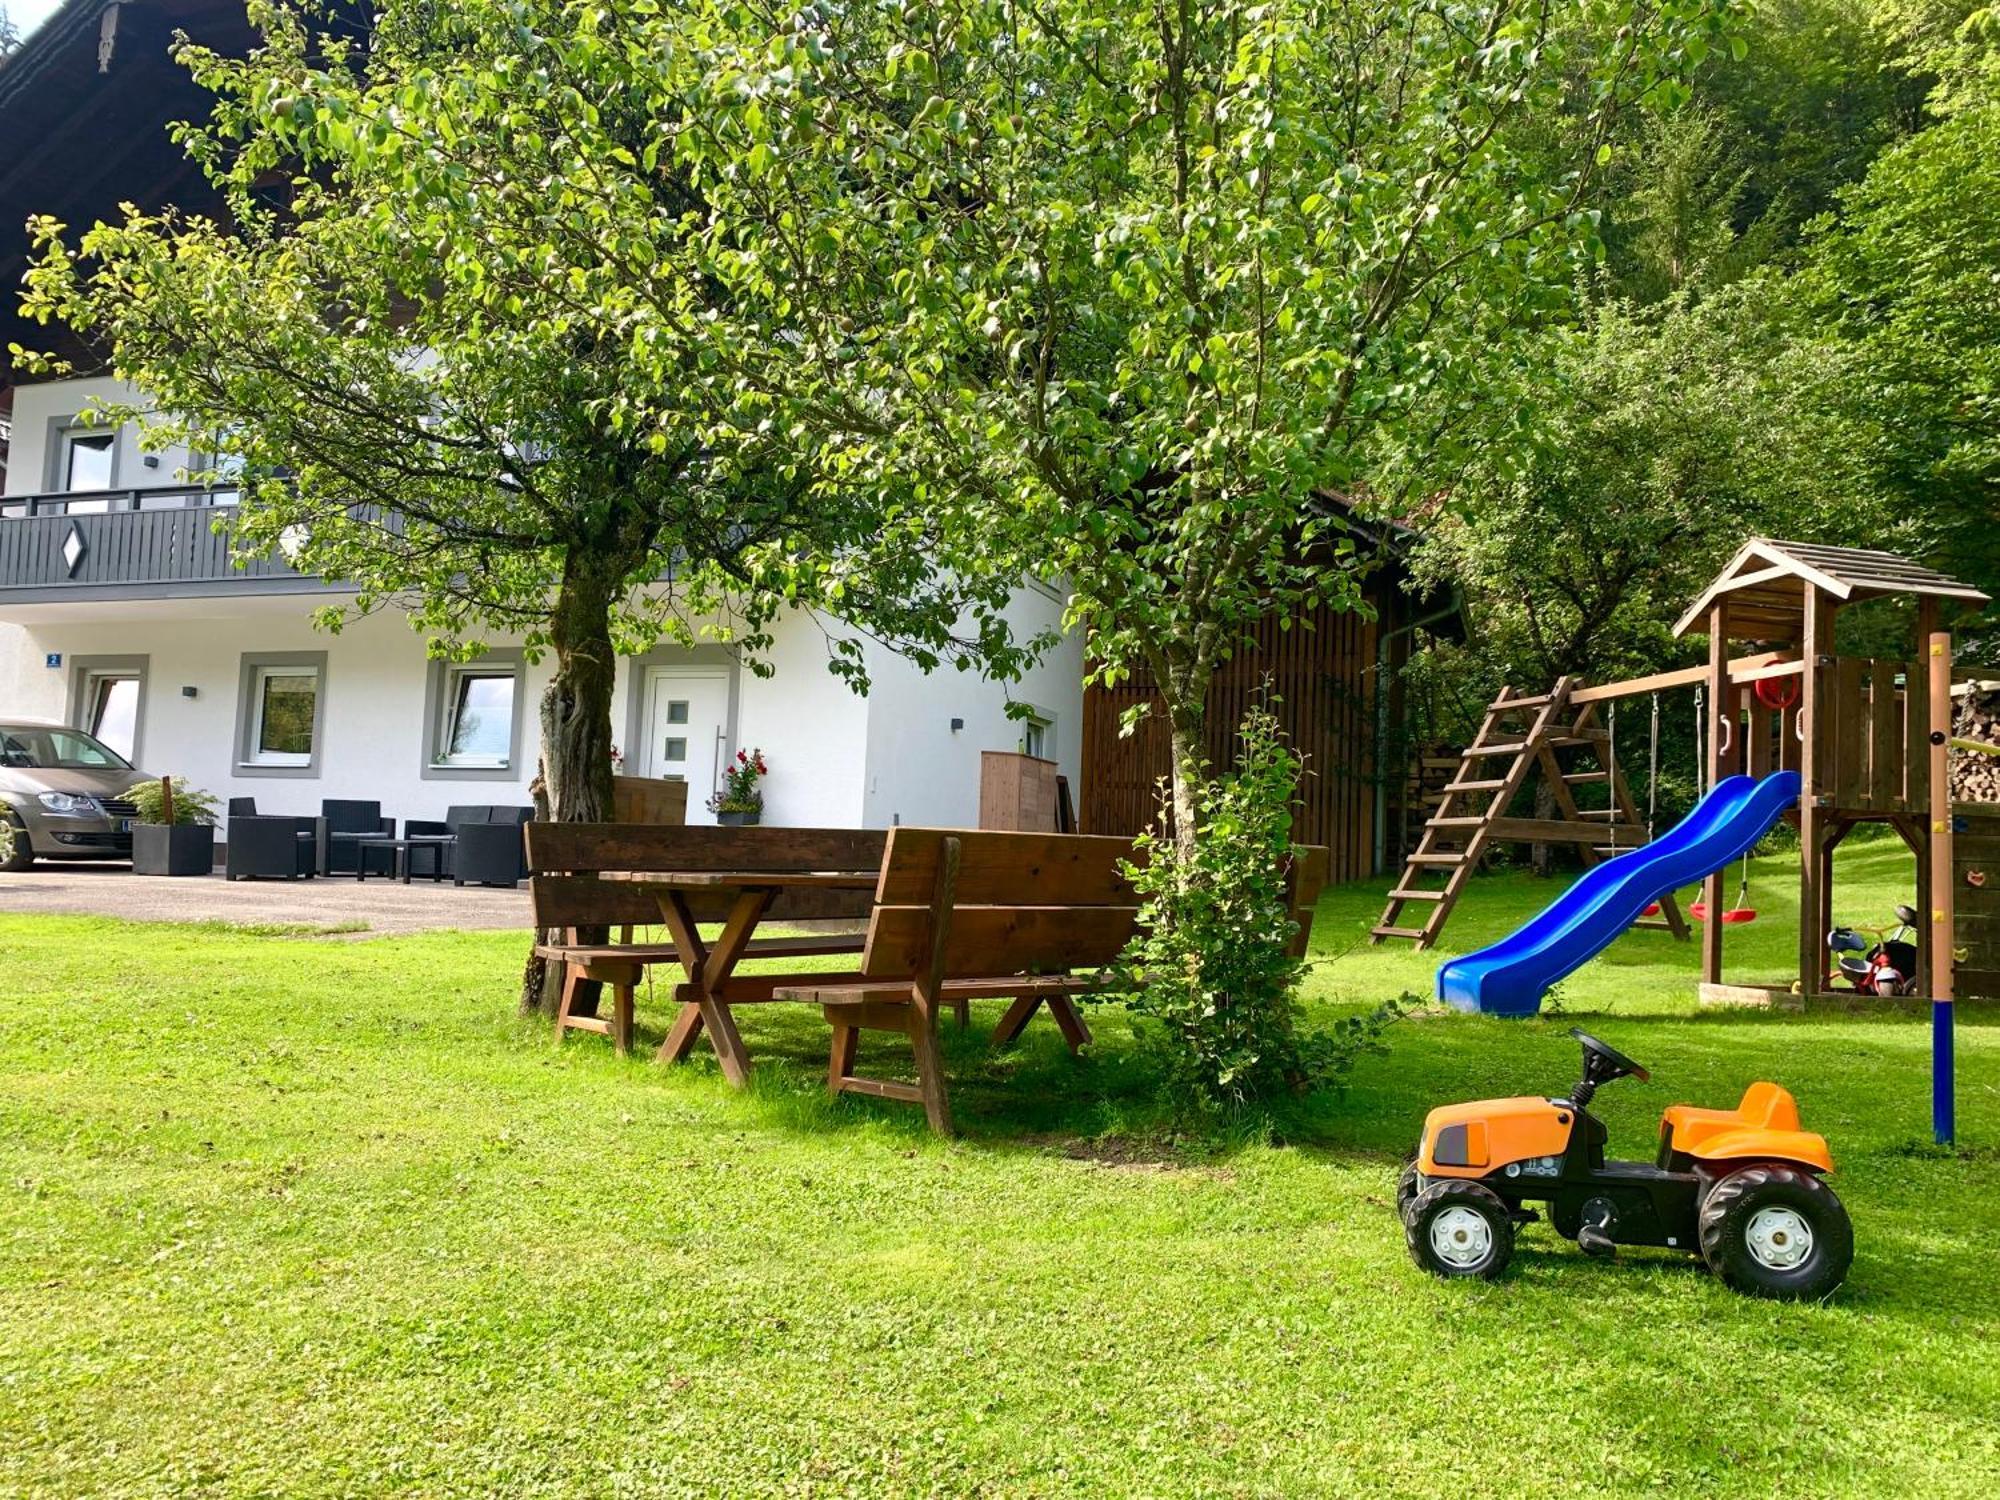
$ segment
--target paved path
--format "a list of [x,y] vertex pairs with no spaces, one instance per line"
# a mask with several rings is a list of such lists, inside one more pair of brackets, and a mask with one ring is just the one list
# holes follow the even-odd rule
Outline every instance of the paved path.
[[249,880],[230,883],[220,876],[181,878],[138,877],[122,866],[43,863],[22,874],[0,873],[0,913],[56,913],[109,916],[146,921],[219,921],[240,924],[290,924],[342,930],[356,936],[407,933],[438,929],[528,929],[531,917],[527,891],[431,883],[420,879],[406,886],[388,879],[319,878],[294,882]]

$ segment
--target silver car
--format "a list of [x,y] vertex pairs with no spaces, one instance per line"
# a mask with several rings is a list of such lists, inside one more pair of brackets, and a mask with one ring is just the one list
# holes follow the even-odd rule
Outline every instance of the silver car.
[[20,871],[38,859],[130,859],[131,825],[136,810],[126,794],[148,778],[90,734],[71,727],[28,721],[0,721],[0,813],[13,832],[13,852],[0,868]]

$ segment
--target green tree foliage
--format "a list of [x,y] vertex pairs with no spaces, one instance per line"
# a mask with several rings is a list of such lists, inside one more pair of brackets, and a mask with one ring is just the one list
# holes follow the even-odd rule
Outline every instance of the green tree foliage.
[[1840,219],[1824,224],[1809,269],[1796,283],[1802,327],[1813,329],[1843,376],[1820,415],[1829,442],[1838,443],[1893,514],[1893,533],[1905,549],[2000,592],[2000,322],[2000,103],[1961,110],[1880,157],[1864,181],[1843,194]]
[[1571,672],[1609,677],[1651,670],[1682,652],[1668,635],[1672,621],[1747,535],[1814,532],[1829,540],[1867,543],[1874,521],[1862,504],[1849,504],[1831,534],[1821,515],[1832,475],[1808,441],[1811,414],[1827,399],[1825,378],[1809,352],[1793,347],[1776,285],[1758,280],[1699,300],[1684,293],[1651,309],[1611,300],[1592,306],[1581,328],[1551,333],[1542,374],[1535,444],[1523,457],[1502,450],[1481,458],[1465,474],[1461,499],[1427,536],[1420,564],[1426,577],[1462,582],[1480,601],[1475,660],[1482,666],[1479,702],[1502,682],[1543,684]]
[[1897,50],[1898,61],[1911,72],[1932,82],[1925,106],[1931,113],[1943,115],[2000,101],[2000,8],[1981,0],[1880,0],[1877,26]]
[[1143,673],[1159,691],[1172,733],[1175,813],[1184,838],[1195,835],[1207,688],[1259,620],[1357,600],[1356,580],[1321,497],[1366,486],[1379,496],[1420,473],[1485,390],[1491,359],[1561,301],[1593,232],[1586,183],[1626,107],[1666,96],[1723,30],[1723,8],[1694,0],[1557,5],[1536,0],[1279,0],[942,2],[807,8],[772,38],[714,60],[711,173],[739,254],[734,283],[792,311],[805,367],[825,374],[812,406],[821,444],[856,468],[900,484],[936,475],[959,514],[1072,585],[1072,621],[1089,632],[1092,672],[1105,683]]
[[863,640],[873,635],[931,666],[947,658],[1008,671],[1021,659],[1000,618],[1007,580],[976,566],[952,572],[941,542],[892,489],[842,486],[802,469],[743,373],[793,358],[782,325],[729,318],[715,297],[707,205],[674,142],[691,118],[684,92],[706,82],[692,56],[691,12],[469,1],[443,10],[412,0],[383,9],[364,52],[279,3],[252,6],[265,45],[246,61],[183,45],[180,56],[217,99],[213,119],[182,134],[233,210],[227,225],[165,213],[95,227],[74,248],[45,220],[26,306],[106,343],[118,370],[158,403],[152,436],[223,454],[244,475],[239,537],[248,550],[281,549],[306,570],[359,583],[358,611],[396,604],[444,651],[475,651],[482,636],[509,631],[556,660],[541,714],[543,765],[556,818],[609,818],[614,655],[658,640],[724,639],[755,658],[782,607],[824,605],[855,628],[834,638],[832,667],[865,682]]

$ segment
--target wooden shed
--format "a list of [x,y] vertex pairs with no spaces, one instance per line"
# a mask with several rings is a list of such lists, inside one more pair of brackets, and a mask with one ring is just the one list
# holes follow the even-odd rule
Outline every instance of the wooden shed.
[[[1362,879],[1401,859],[1408,777],[1406,707],[1400,674],[1420,633],[1455,639],[1464,637],[1463,605],[1456,595],[1412,593],[1404,561],[1414,534],[1400,527],[1365,528],[1354,520],[1352,526],[1373,550],[1364,612],[1321,608],[1306,616],[1262,622],[1248,648],[1238,652],[1219,672],[1208,701],[1208,757],[1225,767],[1236,758],[1236,729],[1269,682],[1281,724],[1306,761],[1297,838],[1330,848],[1329,881]],[[1113,689],[1092,686],[1085,691],[1080,816],[1082,832],[1132,836],[1156,821],[1159,784],[1171,765],[1168,729],[1163,713],[1148,713],[1131,736],[1120,737],[1121,716],[1133,706],[1157,703],[1149,677],[1139,675]]]

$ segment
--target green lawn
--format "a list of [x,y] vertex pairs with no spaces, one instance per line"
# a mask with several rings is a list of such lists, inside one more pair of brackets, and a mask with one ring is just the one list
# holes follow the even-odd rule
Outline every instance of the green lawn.
[[[1148,1137],[1149,1092],[1118,1017],[1097,1013],[1097,1054],[1072,1063],[1043,1022],[1017,1055],[990,1057],[978,1034],[952,1042],[963,1140],[934,1143],[913,1109],[821,1093],[825,1030],[805,1011],[771,1007],[745,1024],[761,1063],[755,1089],[734,1095],[708,1061],[671,1071],[580,1037],[561,1050],[512,1013],[519,940],[491,934],[358,941],[0,916],[0,1494],[1222,1494],[1992,1494],[2000,1470],[2000,1029],[1975,1009],[1960,1024],[1962,1152],[1928,1146],[1928,1029],[1917,1018],[1841,1009],[1801,1016],[1696,1013],[1690,948],[1640,932],[1563,987],[1563,1017],[1516,1023],[1426,1014],[1398,1025],[1340,1098],[1313,1101],[1279,1140],[1175,1153]],[[1600,1099],[1617,1147],[1647,1154],[1658,1109],[1679,1098],[1722,1103],[1766,1073],[1798,1091],[1808,1125],[1831,1136],[1859,1244],[1849,1286],[1827,1306],[1741,1300],[1680,1257],[1639,1251],[1603,1265],[1530,1228],[1508,1278],[1495,1286],[1435,1283],[1409,1264],[1390,1205],[1394,1164],[1433,1102],[1562,1087],[1573,1078],[1577,1018],[1654,1068],[1655,1084],[1616,1083]],[[1316,1015],[1427,984],[1436,957],[1358,947],[1381,888],[1330,894],[1317,935]],[[1758,924],[1731,931],[1734,975],[1780,978],[1792,943],[1788,865],[1761,870]],[[1556,888],[1510,876],[1479,882],[1448,934],[1458,947],[1498,934]],[[1871,920],[1908,891],[1908,860],[1869,844],[1844,857],[1842,915]]]

